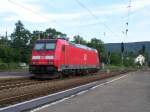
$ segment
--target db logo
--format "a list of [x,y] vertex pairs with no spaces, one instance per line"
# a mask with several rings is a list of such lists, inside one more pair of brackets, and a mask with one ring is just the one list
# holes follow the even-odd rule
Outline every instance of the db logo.
[[84,61],[88,60],[87,59],[87,54],[84,54]]

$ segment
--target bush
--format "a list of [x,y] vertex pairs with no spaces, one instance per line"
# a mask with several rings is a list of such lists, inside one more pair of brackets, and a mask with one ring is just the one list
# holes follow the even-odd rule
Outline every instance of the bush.
[[124,66],[130,67],[131,66],[135,66],[134,61],[134,59],[132,58],[128,58],[130,57],[124,59]]
[[121,65],[121,54],[117,53],[112,53],[110,59],[110,64],[115,65]]
[[5,63],[0,63],[0,71],[2,71],[8,69],[8,65]]
[[12,63],[4,63],[0,62],[0,71],[4,71],[8,70],[6,71],[10,70],[8,71],[12,70],[21,69],[21,67],[18,67],[20,66],[16,63],[10,62]]

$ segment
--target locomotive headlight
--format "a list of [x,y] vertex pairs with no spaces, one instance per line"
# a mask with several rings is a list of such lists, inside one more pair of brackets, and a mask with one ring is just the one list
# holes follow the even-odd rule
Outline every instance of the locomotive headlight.
[[54,59],[54,56],[50,55],[52,56],[45,56],[45,59]]
[[32,56],[32,59],[40,59],[40,56]]

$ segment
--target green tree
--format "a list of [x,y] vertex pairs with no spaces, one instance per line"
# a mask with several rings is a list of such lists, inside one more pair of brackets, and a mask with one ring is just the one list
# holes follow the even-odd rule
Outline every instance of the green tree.
[[31,34],[29,30],[25,29],[24,26],[21,21],[18,21],[15,25],[15,30],[14,31],[11,35],[11,39],[14,47],[19,48],[19,47],[23,47],[28,45],[31,38]]
[[67,35],[56,30],[51,28],[49,28],[44,31],[37,31],[39,30],[33,31],[31,38],[32,37],[30,41],[30,48],[32,48],[34,44],[37,39],[48,39],[49,37],[56,38],[60,37],[61,38],[66,38]]
[[15,58],[17,57],[16,53],[17,54],[16,52],[18,51],[16,51],[10,46],[4,44],[3,46],[1,43],[0,50],[0,60],[5,63],[15,62]]
[[9,46],[11,43],[11,41],[6,38],[7,37],[1,36],[0,39],[0,45],[3,46],[1,45]]
[[34,44],[37,39],[41,39],[39,38],[43,36],[43,32],[41,31],[33,31],[30,42],[30,48],[32,48]]
[[105,50],[103,41],[101,41],[101,40],[96,38],[92,38],[91,40],[87,45],[90,47],[97,49],[99,53],[103,53]]
[[61,37],[66,38],[67,35],[56,30],[56,29],[53,28],[50,28],[46,29],[43,33],[43,37],[46,38],[50,36],[54,38],[56,38],[60,36]]
[[107,53],[106,55],[103,41],[100,41],[102,40],[95,38],[93,38],[90,40],[91,41],[87,43],[87,47],[88,45],[89,47],[97,49],[99,56],[99,57],[101,60],[99,61],[106,63],[107,63]]
[[9,62],[13,61],[13,55],[12,57],[13,52],[13,48],[11,48],[10,44],[11,46],[11,44],[10,40],[6,40],[8,39],[4,37],[1,37],[0,42],[0,58],[1,62],[9,63]]
[[88,43],[83,39],[84,38],[79,35],[75,35],[73,38],[73,41],[71,42],[78,44],[86,45]]
[[31,38],[31,34],[29,30],[25,29],[24,26],[21,21],[18,21],[15,25],[15,29],[14,31],[11,35],[12,47],[14,48],[19,52],[17,58],[18,56],[18,62],[26,62],[27,64],[29,57],[29,50],[30,52],[29,47],[29,43]]

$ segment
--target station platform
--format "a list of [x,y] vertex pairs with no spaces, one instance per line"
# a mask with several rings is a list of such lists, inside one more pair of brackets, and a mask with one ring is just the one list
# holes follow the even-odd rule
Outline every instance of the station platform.
[[24,71],[22,72],[0,72],[0,79],[5,79],[18,78],[27,78],[32,76],[32,74],[28,73],[30,72]]

